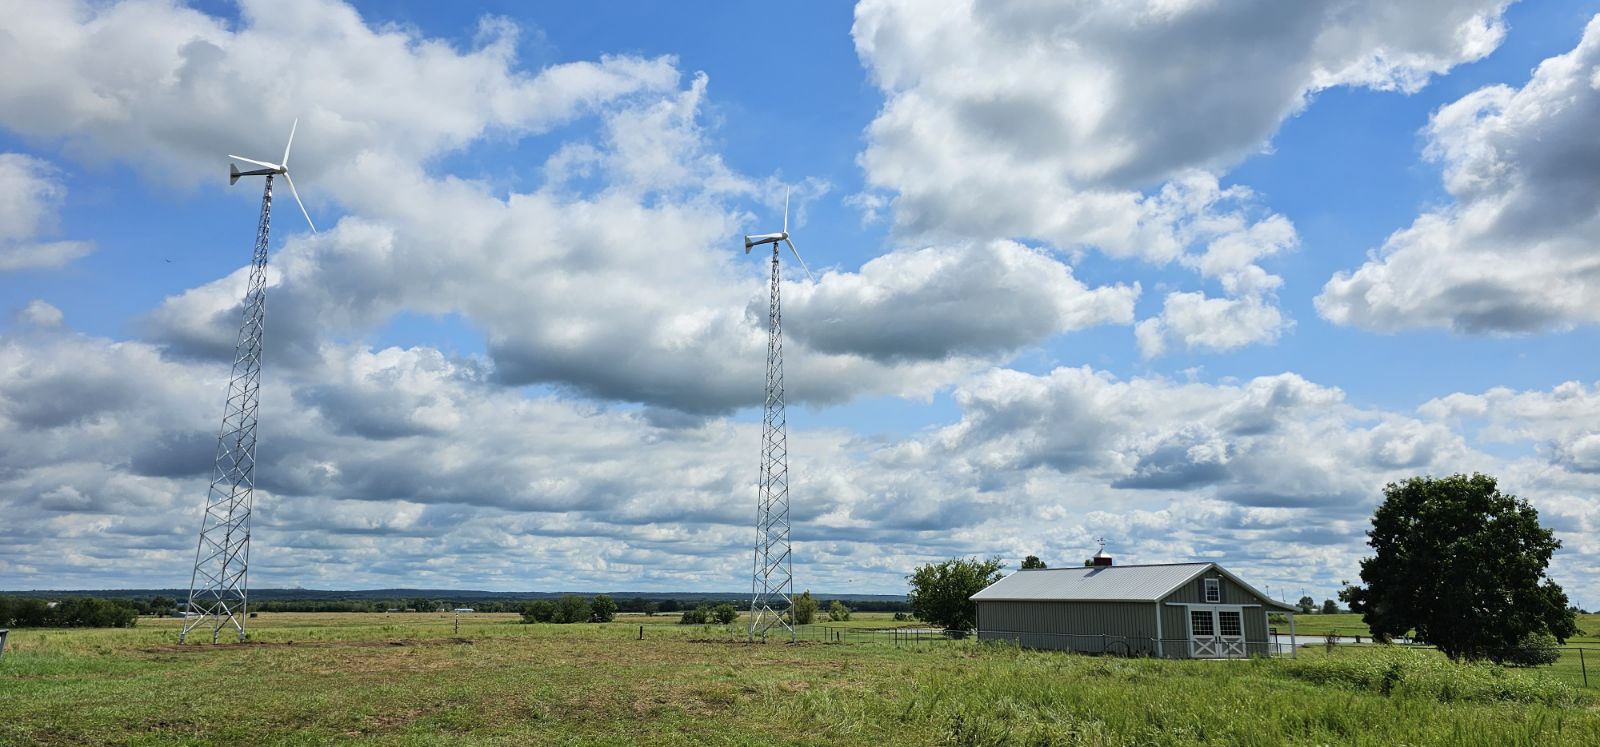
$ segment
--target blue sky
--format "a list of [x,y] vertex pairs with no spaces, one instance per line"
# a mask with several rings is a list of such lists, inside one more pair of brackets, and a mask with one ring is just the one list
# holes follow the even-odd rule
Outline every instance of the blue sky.
[[[1485,470],[1534,503],[1566,543],[1551,573],[1580,601],[1599,605],[1600,384],[1595,379],[1600,161],[1586,115],[1600,109],[1600,2],[1436,2],[1128,6],[869,2],[687,7],[680,3],[357,3],[305,0],[279,4],[129,2],[25,8],[0,23],[17,40],[0,60],[31,73],[0,87],[0,296],[0,504],[0,587],[180,586],[193,541],[238,302],[236,272],[248,259],[260,182],[225,183],[226,152],[273,159],[296,116],[295,181],[322,233],[310,234],[280,184],[275,202],[254,578],[259,585],[724,590],[744,587],[759,417],[764,263],[740,252],[739,234],[777,229],[785,187],[795,191],[795,237],[818,281],[789,272],[785,289],[799,585],[835,591],[898,593],[913,564],[962,553],[1076,563],[1102,535],[1130,562],[1216,558],[1263,584],[1329,596],[1363,554],[1362,530],[1389,479]],[[141,46],[108,42],[109,28],[144,35]]]

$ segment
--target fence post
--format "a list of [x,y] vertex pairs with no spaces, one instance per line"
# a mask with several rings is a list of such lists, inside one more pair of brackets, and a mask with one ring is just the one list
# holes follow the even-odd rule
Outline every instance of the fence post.
[[643,640],[644,634],[644,626],[640,625],[639,627],[638,640]]
[[1586,667],[1586,662],[1584,656],[1584,649],[1580,647],[1579,649],[1580,657],[1580,666],[1582,671],[1584,684],[1585,688],[1589,686]]

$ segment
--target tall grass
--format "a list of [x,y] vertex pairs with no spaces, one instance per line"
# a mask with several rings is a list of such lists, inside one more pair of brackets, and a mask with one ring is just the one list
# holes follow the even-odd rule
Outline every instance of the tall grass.
[[524,625],[487,614],[463,620],[458,634],[449,616],[263,615],[251,628],[258,645],[193,646],[175,651],[173,622],[119,631],[23,631],[0,663],[0,744],[191,743],[331,743],[367,739],[389,744],[542,744],[1117,745],[1600,745],[1600,716],[1594,697],[1564,686],[1543,672],[1460,665],[1410,652],[1351,648],[1331,657],[1221,662],[1099,658],[966,642],[906,648],[867,644],[736,644],[736,631],[706,631],[697,626],[651,625],[639,641],[637,622],[590,625]]

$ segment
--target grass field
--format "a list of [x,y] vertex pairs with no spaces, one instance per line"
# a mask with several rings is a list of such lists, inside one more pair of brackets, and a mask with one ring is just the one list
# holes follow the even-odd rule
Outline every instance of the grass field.
[[[366,741],[384,744],[937,745],[1245,745],[1316,744],[1600,745],[1600,691],[1572,687],[1544,671],[1456,666],[1429,652],[1353,648],[1287,659],[1225,662],[1133,660],[1023,651],[968,641],[901,647],[879,644],[744,645],[718,629],[674,625],[675,617],[625,616],[608,625],[520,625],[512,615],[463,615],[458,634],[449,614],[289,614],[255,618],[250,644],[175,646],[177,620],[142,620],[138,628],[117,630],[17,630],[0,665],[0,744],[297,744]],[[857,615],[851,627],[893,626],[887,616]]]

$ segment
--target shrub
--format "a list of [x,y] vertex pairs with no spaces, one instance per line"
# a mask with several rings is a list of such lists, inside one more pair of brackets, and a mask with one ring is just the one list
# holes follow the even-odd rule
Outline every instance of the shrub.
[[1559,643],[1553,635],[1538,633],[1524,637],[1518,647],[1510,651],[1504,658],[1505,662],[1512,665],[1528,667],[1554,664],[1561,658]]
[[738,618],[738,612],[732,604],[724,603],[716,606],[710,612],[710,618],[720,625],[729,625],[735,622]]
[[817,602],[808,589],[795,599],[792,611],[793,623],[797,625],[809,625],[813,623],[818,606]]
[[850,620],[851,610],[839,600],[835,600],[830,604],[829,611],[829,616],[830,620],[837,622]]
[[688,625],[702,625],[707,623],[709,612],[708,607],[701,605],[691,609],[683,610],[679,624]]
[[591,604],[589,600],[579,596],[569,594],[561,596],[556,603],[556,613],[554,622],[567,624],[574,623],[587,622],[591,616]]
[[555,604],[547,600],[536,600],[523,605],[521,612],[523,623],[550,623],[554,621],[556,614]]

